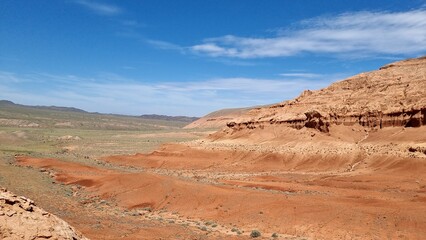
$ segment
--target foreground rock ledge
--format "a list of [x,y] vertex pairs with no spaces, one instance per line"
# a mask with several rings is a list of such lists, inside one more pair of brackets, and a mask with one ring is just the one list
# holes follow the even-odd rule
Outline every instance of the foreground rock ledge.
[[6,240],[19,239],[31,240],[44,239],[61,239],[84,240],[89,240],[85,237],[66,222],[52,214],[51,214],[36,206],[32,200],[21,196],[17,196],[3,188],[0,188],[0,239]]

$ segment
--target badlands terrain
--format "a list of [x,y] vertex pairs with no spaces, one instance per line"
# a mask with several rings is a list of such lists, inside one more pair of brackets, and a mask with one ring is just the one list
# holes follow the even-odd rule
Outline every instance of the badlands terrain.
[[[376,71],[361,74],[335,83],[324,89],[304,92],[296,99],[268,106],[219,113],[202,118],[182,129],[187,123],[164,120],[158,123],[120,116],[94,116],[87,113],[68,113],[70,118],[76,114],[80,117],[71,121],[54,117],[63,114],[63,109],[50,110],[50,118],[9,109],[14,115],[1,108],[2,124],[0,134],[1,148],[0,185],[17,194],[31,198],[39,206],[69,223],[76,231],[91,239],[375,239],[423,239],[426,234],[426,118],[426,57],[387,64]],[[5,228],[0,221],[1,237]],[[221,119],[221,124],[216,123],[213,119]]]

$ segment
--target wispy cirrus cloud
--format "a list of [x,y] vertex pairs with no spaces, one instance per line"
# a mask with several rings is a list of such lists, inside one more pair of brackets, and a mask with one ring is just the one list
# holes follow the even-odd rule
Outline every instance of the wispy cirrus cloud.
[[175,44],[165,41],[150,39],[143,39],[145,42],[157,48],[167,50],[174,50],[179,51],[183,53],[185,52],[185,48],[182,47],[176,44]]
[[118,15],[122,13],[123,11],[124,10],[119,7],[114,5],[98,2],[89,0],[76,0],[75,3],[76,3],[87,8],[96,13],[101,15],[105,15],[109,16]]
[[356,57],[375,56],[379,55],[384,56],[426,54],[426,8],[404,12],[361,12],[347,13],[331,17],[320,17],[300,22],[297,30],[282,29],[273,37],[244,37],[232,35],[206,39],[201,43],[188,47],[192,52],[213,57],[223,57],[247,59],[252,58],[283,57],[293,56],[304,53],[325,54],[336,56],[346,55]]
[[[186,115],[201,116],[215,110],[224,108],[253,106],[273,103],[296,97],[302,91],[306,89],[318,89],[346,75],[318,75],[318,77],[303,78],[299,77],[282,77],[278,79],[268,79],[237,77],[229,78],[216,78],[197,81],[183,82],[142,82],[115,74],[107,73],[101,74],[95,77],[83,77],[72,75],[56,75],[45,73],[18,74],[10,72],[0,72],[0,98],[23,104],[38,105],[58,105],[82,108],[89,111],[109,113],[134,114],[152,113],[174,115]],[[49,85],[48,89],[42,86]]]

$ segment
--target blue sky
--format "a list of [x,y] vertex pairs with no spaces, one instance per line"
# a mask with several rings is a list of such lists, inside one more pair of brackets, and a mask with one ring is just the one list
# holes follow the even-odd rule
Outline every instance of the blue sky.
[[402,59],[426,55],[426,0],[351,0],[308,1],[278,0],[259,1],[251,0],[182,0],[178,1],[162,0],[127,1],[97,0],[1,0],[0,5],[0,98],[23,104],[69,106],[81,108],[88,111],[137,115],[151,113],[173,115],[201,116],[218,109],[275,103],[298,96],[304,89],[319,89],[335,81],[362,72],[374,70],[385,64]]

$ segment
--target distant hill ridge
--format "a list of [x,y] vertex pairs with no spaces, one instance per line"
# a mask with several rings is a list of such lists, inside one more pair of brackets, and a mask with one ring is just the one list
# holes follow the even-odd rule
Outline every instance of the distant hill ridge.
[[155,114],[145,114],[138,116],[134,115],[112,114],[107,114],[94,112],[90,112],[77,108],[73,107],[53,106],[43,106],[37,105],[33,106],[29,105],[18,104],[8,100],[0,100],[0,106],[4,105],[22,107],[37,109],[51,110],[58,111],[70,112],[87,113],[105,115],[125,116],[134,117],[139,117],[145,119],[159,120],[172,121],[191,122],[199,119],[198,117],[178,116],[161,115]]
[[179,116],[157,115],[158,114],[156,114],[145,114],[140,116],[140,117],[146,119],[161,120],[172,121],[191,122],[195,121],[199,119],[198,117]]
[[114,114],[107,114],[88,112],[84,110],[72,107],[48,106],[29,106],[20,104],[16,104],[11,101],[5,100],[0,100],[0,126],[16,127],[57,128],[101,129],[110,130],[151,130],[174,129],[182,127],[197,119],[193,117],[157,115],[153,114],[149,115],[134,116]]
[[0,100],[0,106],[3,105],[17,106],[24,107],[28,107],[38,109],[54,110],[58,111],[77,112],[84,113],[88,113],[87,111],[80,109],[72,107],[51,106],[40,106],[38,105],[34,106],[19,104],[13,102],[8,100]]

